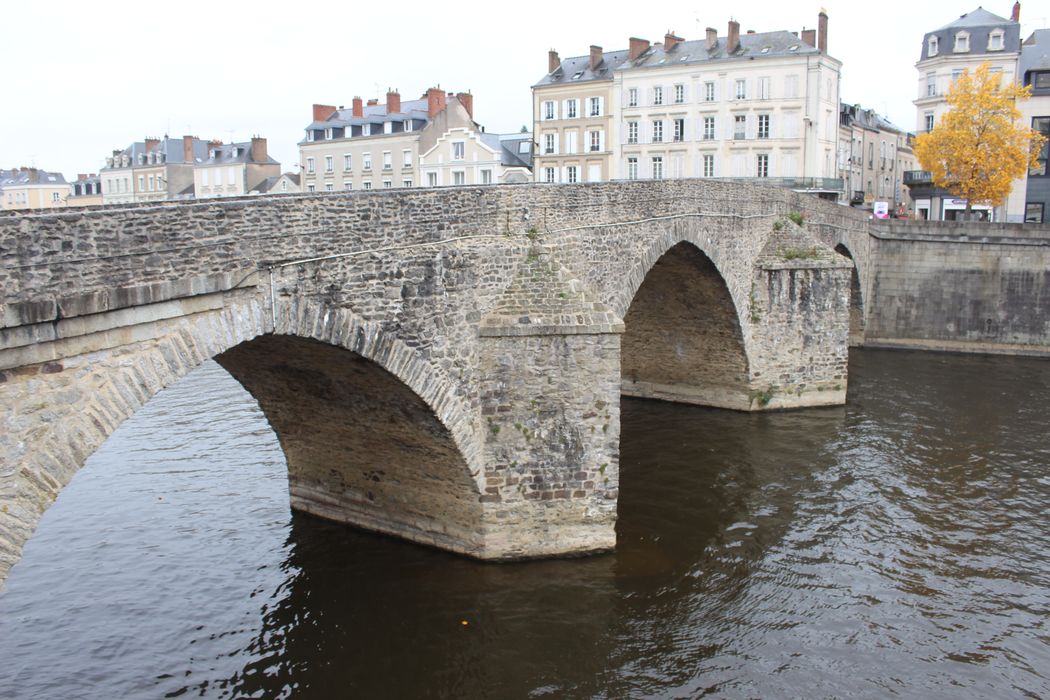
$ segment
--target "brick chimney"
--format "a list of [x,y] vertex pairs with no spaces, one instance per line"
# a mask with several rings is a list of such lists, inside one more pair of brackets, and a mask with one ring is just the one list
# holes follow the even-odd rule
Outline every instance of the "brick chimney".
[[195,137],[190,135],[183,135],[183,152],[184,162],[189,163],[194,163],[194,145]]
[[603,50],[601,46],[591,45],[590,48],[590,69],[593,71],[603,62]]
[[374,99],[369,99],[366,104],[366,106],[378,106],[379,103],[378,98],[372,98]]
[[812,29],[807,29],[803,28],[801,35],[802,42],[803,42],[812,47],[816,48],[816,30]]
[[147,153],[152,152],[159,146],[160,141],[156,138],[145,138],[145,149]]
[[467,112],[470,117],[473,118],[473,98],[472,94],[465,92],[461,92],[456,94],[457,99]]
[[730,20],[728,24],[728,32],[726,53],[731,54],[735,52],[740,48],[740,23],[734,20]]
[[556,50],[551,49],[548,53],[548,74],[553,73],[560,65],[560,59],[558,54]]
[[363,102],[361,97],[355,96],[352,102],[352,113],[353,117],[359,118],[363,117]]
[[717,30],[707,26],[706,31],[705,48],[709,51],[713,50],[717,45]]
[[336,107],[331,105],[313,104],[313,121],[316,122],[326,121],[330,117],[336,112]]
[[432,119],[446,108],[446,93],[438,87],[433,87],[428,89],[426,95],[428,103],[428,117]]
[[628,59],[633,61],[646,52],[650,47],[650,42],[647,40],[634,37],[629,38],[629,55]]
[[251,162],[260,163],[266,162],[268,158],[267,145],[267,141],[265,138],[254,136],[251,140]]
[[388,89],[386,96],[386,110],[388,114],[401,113],[401,105],[400,96],[397,91],[392,91]]
[[1020,8],[1020,3],[1018,0],[1014,5],[1012,11],[1011,17],[1011,21],[1015,22],[1019,22]]
[[683,39],[677,36],[672,32],[668,31],[665,35],[664,42],[664,52],[671,51],[675,46],[683,41]]
[[818,16],[817,41],[817,49],[823,54],[827,54],[827,42],[828,20],[828,15],[822,9]]

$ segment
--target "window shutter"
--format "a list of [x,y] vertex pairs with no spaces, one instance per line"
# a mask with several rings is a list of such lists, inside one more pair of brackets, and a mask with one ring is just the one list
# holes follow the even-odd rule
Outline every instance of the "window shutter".
[[683,83],[682,88],[683,86],[683,99],[684,103],[689,103],[690,87],[689,83]]
[[598,132],[599,134],[599,150],[603,152],[606,150],[605,145],[605,132],[606,131],[602,130]]
[[752,114],[746,114],[746,139],[756,139],[756,115]]
[[600,96],[596,99],[598,99],[598,104],[599,116],[604,116],[605,114],[604,97]]
[[554,140],[554,153],[555,155],[560,153],[559,148],[559,136],[558,132],[553,134]]

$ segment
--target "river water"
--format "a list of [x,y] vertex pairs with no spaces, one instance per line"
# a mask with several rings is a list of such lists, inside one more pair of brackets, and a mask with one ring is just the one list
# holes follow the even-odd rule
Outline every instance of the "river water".
[[295,697],[300,698],[694,698],[1050,698],[1050,361],[858,350],[852,354],[847,407],[755,415],[624,399],[617,553],[583,559],[488,565],[290,513],[283,454],[251,397],[211,362],[159,395],[114,434],[47,511],[0,595],[0,697],[13,698]]

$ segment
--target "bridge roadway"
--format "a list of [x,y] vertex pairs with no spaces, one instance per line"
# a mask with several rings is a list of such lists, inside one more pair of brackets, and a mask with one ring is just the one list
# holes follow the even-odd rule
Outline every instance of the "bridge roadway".
[[[781,189],[703,180],[447,188],[255,198],[0,218],[0,401],[3,423],[0,445],[0,581],[17,559],[40,516],[88,457],[128,417],[164,387],[213,357],[255,396],[286,453],[293,508],[483,559],[513,559],[606,551],[614,546],[618,481],[619,401],[621,394],[753,411],[844,403],[852,262],[832,249],[841,244],[864,270],[868,222],[851,210]],[[800,228],[785,217],[796,210],[807,218]]]

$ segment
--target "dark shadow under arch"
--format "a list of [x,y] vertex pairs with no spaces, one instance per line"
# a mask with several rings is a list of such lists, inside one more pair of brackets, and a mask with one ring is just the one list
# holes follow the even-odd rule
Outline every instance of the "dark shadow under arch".
[[326,518],[468,554],[476,554],[481,548],[481,509],[476,483],[451,433],[425,402],[398,378],[357,353],[319,341],[284,335],[265,335],[233,347],[214,358],[255,397],[279,439],[289,466],[289,488],[293,508]]
[[853,265],[851,273],[849,313],[850,314],[849,333],[849,346],[859,346],[863,344],[865,326],[864,315],[864,308],[862,287],[855,258],[844,244],[840,243],[834,247],[836,252],[850,260]]
[[748,405],[748,361],[738,313],[724,279],[709,257],[691,243],[681,242],[672,247],[657,260],[638,289],[624,318],[625,328],[621,353],[622,392],[626,395],[722,407],[746,409]]

